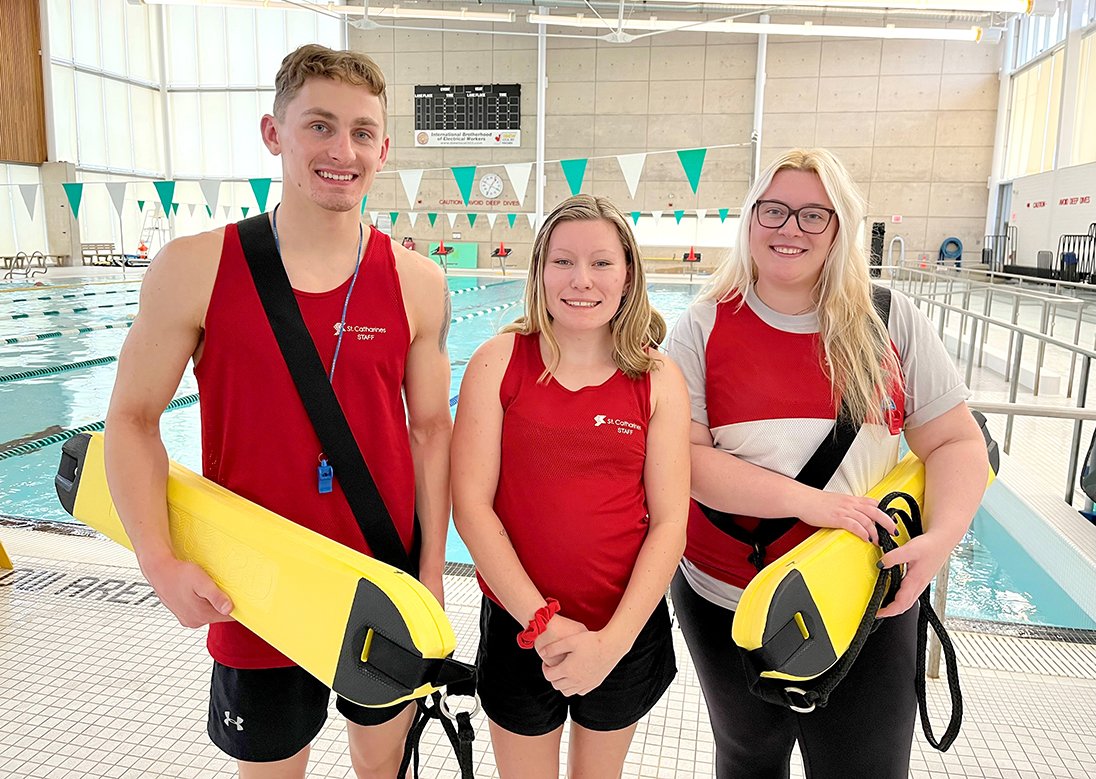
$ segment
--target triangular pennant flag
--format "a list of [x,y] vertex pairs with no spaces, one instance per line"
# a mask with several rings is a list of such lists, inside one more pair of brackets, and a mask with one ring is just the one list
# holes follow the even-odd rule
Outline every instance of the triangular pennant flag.
[[271,184],[271,178],[267,177],[265,178],[250,178],[249,182],[256,199],[257,204],[260,212],[265,212]]
[[677,154],[688,179],[693,193],[696,194],[698,189],[699,181],[707,150],[705,147],[700,149],[684,150],[679,150]]
[[206,212],[208,217],[211,218],[213,217],[213,209],[214,208],[209,205],[205,205]]
[[430,226],[434,228],[437,218],[438,214],[435,212],[428,212],[427,215]]
[[537,220],[536,214],[532,212],[528,212],[526,215],[531,229],[535,229],[536,225],[536,218]]
[[479,214],[473,213],[469,212],[467,215],[470,227],[474,227]]
[[62,185],[67,196],[70,206],[72,209],[74,218],[78,218],[82,197],[83,183],[63,183]]
[[379,212],[380,211],[374,210],[369,211],[369,215],[371,223],[375,226],[377,223]]
[[509,213],[505,216],[507,216],[507,220],[510,228],[514,227],[516,219],[516,213]]
[[389,213],[391,226],[394,227],[397,221],[399,215],[399,211],[390,211]]
[[698,222],[706,218],[707,209],[697,209],[695,212]]
[[414,208],[416,204],[417,193],[422,179],[423,172],[420,168],[419,170],[402,170],[398,171],[410,208]]
[[684,215],[684,210],[674,210],[675,224],[680,224],[681,221]]
[[19,188],[31,219],[33,219],[35,209],[38,184],[20,184]]
[[368,194],[361,200],[360,213],[363,217],[366,211],[366,206],[368,198]]
[[618,155],[617,159],[629,189],[631,197],[634,199],[636,195],[636,191],[645,161],[646,153],[638,153],[634,154]]
[[653,216],[655,226],[657,226],[662,216],[663,212],[661,209],[656,211],[652,211],[652,218]]
[[569,186],[572,196],[579,194],[582,186],[588,161],[588,158],[576,158],[578,159],[561,160],[560,163]]
[[118,215],[121,216],[124,202],[126,187],[128,182],[104,182],[106,188]]
[[139,209],[140,212],[143,212],[145,205],[146,201],[144,200],[138,200],[137,202]]
[[729,208],[719,208],[718,212],[721,223],[725,222],[729,212]]
[[411,228],[414,228],[419,214],[418,212],[408,212],[409,219]]
[[446,213],[451,229],[455,228],[455,224],[458,214],[453,212]]
[[[179,202],[173,202],[170,207],[172,215],[177,215],[179,206]],[[243,215],[246,217],[246,210]]]
[[221,180],[216,180],[206,179],[199,182],[205,201],[210,210],[216,210],[218,202]]
[[472,185],[475,177],[476,170],[476,166],[458,166],[456,167],[451,167],[451,171],[460,192],[464,204],[467,205],[471,192]]
[[490,228],[493,229],[497,218],[497,213],[493,212],[486,213],[486,215]]
[[231,206],[222,206],[222,210],[224,214],[224,218],[226,219],[230,218],[231,212]]
[[524,206],[524,198],[526,194],[532,168],[532,163],[505,164],[504,168],[519,201],[520,205]]
[[641,215],[641,211],[632,211],[631,214],[633,225],[637,225]]
[[188,203],[187,206],[190,216],[193,217],[196,210],[197,204],[192,203]]
[[[249,212],[250,208],[250,207],[246,206],[242,206],[241,209],[243,217],[246,218]],[[173,204],[175,207],[177,211],[177,204]]]
[[163,210],[165,215],[169,215],[173,198],[175,187],[175,181],[158,181],[153,182],[162,205]]

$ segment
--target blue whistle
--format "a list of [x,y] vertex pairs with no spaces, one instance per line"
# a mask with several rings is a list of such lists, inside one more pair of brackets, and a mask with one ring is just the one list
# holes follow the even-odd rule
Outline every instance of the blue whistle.
[[333,468],[329,466],[326,459],[321,459],[318,469],[318,492],[321,494],[331,493],[333,489]]

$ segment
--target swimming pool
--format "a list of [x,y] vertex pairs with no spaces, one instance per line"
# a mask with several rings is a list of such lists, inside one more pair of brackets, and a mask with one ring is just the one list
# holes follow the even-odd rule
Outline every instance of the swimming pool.
[[[125,324],[136,309],[138,284],[132,282],[73,286],[49,285],[17,293],[0,286],[0,419],[0,514],[37,521],[74,522],[58,505],[52,484],[61,445],[55,442],[24,454],[14,454],[14,447],[104,419],[115,373],[114,361],[126,334]],[[982,509],[953,557],[948,602],[948,615],[996,621],[1096,629],[1096,622],[1047,575],[988,511]],[[449,340],[453,374],[450,390],[451,405],[455,407],[466,364],[476,347],[519,314],[523,280],[452,276],[453,318]],[[190,468],[200,470],[200,424],[197,404],[166,412],[161,428],[169,456]],[[650,284],[650,297],[671,326],[698,290],[698,284]],[[12,381],[6,377],[48,367],[89,361],[103,361],[96,365]],[[16,343],[4,343],[12,338],[110,325],[114,328]],[[456,533],[450,532],[446,559],[455,562],[472,562]],[[175,398],[185,398],[196,392],[196,383],[188,367]]]

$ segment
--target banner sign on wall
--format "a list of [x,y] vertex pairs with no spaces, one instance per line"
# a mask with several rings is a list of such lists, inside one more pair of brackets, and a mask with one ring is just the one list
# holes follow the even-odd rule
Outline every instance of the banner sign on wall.
[[414,144],[421,147],[520,147],[521,89],[520,84],[502,85],[415,85],[415,119]]

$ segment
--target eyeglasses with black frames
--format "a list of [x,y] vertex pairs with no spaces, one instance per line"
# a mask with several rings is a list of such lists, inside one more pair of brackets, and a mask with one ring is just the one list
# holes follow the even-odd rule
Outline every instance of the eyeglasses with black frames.
[[801,231],[810,234],[819,234],[825,231],[836,211],[832,209],[812,205],[794,209],[781,201],[771,200],[759,200],[754,206],[757,221],[761,226],[772,229],[780,229],[794,215]]

